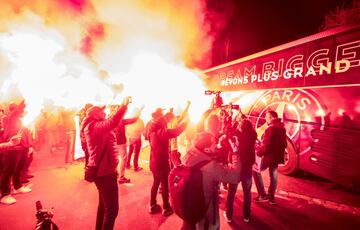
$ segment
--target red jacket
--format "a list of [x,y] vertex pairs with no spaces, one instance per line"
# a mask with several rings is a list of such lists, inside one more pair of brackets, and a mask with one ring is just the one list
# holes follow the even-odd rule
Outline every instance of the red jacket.
[[97,165],[102,154],[104,154],[101,162],[98,168],[97,177],[111,174],[117,172],[118,158],[118,152],[116,146],[116,139],[115,134],[113,130],[119,123],[122,119],[127,110],[127,106],[121,106],[117,112],[111,117],[107,119],[101,120],[97,120],[88,116],[82,123],[83,127],[82,128],[84,131],[87,148],[89,152],[89,157],[88,166],[95,166]]

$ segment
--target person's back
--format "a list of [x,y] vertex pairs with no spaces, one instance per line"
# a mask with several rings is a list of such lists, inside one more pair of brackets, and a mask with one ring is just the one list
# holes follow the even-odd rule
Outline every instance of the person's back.
[[98,191],[99,202],[97,211],[96,226],[97,230],[113,229],[114,224],[117,216],[119,207],[118,200],[117,169],[118,162],[115,135],[113,130],[122,119],[126,111],[130,100],[126,99],[124,102],[111,118],[105,118],[106,116],[105,112],[103,111],[104,107],[92,106],[87,112],[87,116],[82,123],[82,129],[84,132],[87,148],[89,152],[89,157],[86,168],[95,168],[95,179],[94,181]]
[[168,174],[170,170],[169,161],[169,143],[170,139],[179,135],[186,127],[187,123],[183,123],[172,129],[167,128],[166,124],[166,120],[162,117],[159,118],[152,121],[148,136],[151,150],[150,151],[150,168],[154,173],[159,174]]
[[157,212],[160,208],[156,201],[156,197],[158,189],[160,184],[162,189],[161,193],[163,201],[163,216],[170,216],[173,212],[169,202],[168,185],[168,176],[170,171],[169,156],[169,140],[174,137],[178,136],[186,127],[187,123],[182,123],[173,129],[167,128],[167,122],[162,113],[162,109],[158,108],[152,115],[153,119],[147,124],[145,135],[146,139],[149,140],[150,146],[150,169],[153,175],[153,182],[151,190],[150,207],[149,213],[153,214]]
[[145,126],[144,128],[144,123],[140,117],[135,123],[127,125],[126,128],[126,134],[128,137],[128,149],[126,167],[129,168],[131,167],[131,159],[134,152],[133,162],[134,170],[138,171],[142,170],[142,167],[139,167],[138,160],[142,145],[142,136],[144,132]]
[[266,129],[262,138],[262,142],[261,149],[258,151],[263,151],[265,155],[266,154],[271,155],[271,159],[269,162],[273,165],[284,163],[284,159],[285,149],[287,145],[286,140],[286,131],[284,127],[284,125],[279,118],[274,118],[276,119],[272,119],[269,125]]
[[[240,156],[240,160],[242,167],[246,166],[247,167],[252,167],[252,166],[255,162],[255,143],[257,139],[257,135],[254,129],[250,128],[249,128],[245,130],[237,130],[235,135],[237,136],[238,140],[238,148],[237,152]],[[244,123],[251,125],[251,122],[247,120],[249,122],[244,122],[240,123],[240,125]]]
[[[113,130],[122,118],[127,108],[125,107],[119,109],[117,115],[108,119],[95,119],[89,115],[83,122],[83,127],[86,144],[89,153],[88,166],[95,166],[97,161],[98,161],[100,156],[104,150],[108,155],[109,160],[102,161],[99,166],[98,172],[98,176],[102,176],[116,172],[116,167],[118,162],[117,157],[116,146],[116,139]],[[92,113],[91,109],[89,112]]]
[[[251,206],[251,197],[252,175],[252,167],[255,161],[255,143],[257,139],[257,135],[250,120],[246,119],[242,119],[236,128],[236,131],[234,131],[233,135],[230,139],[230,143],[232,150],[232,154],[238,155],[241,167],[240,178],[241,183],[243,192],[243,218],[244,222],[250,222]],[[238,184],[229,184],[228,189],[228,193],[226,201],[226,209],[224,213],[225,218],[228,223],[232,223],[234,200],[235,202],[235,195],[237,190]]]
[[238,159],[238,157],[234,156],[233,161],[233,166],[226,167],[214,160],[213,161],[214,154],[214,150],[216,147],[216,143],[212,134],[206,132],[202,132],[195,137],[194,145],[186,154],[183,159],[183,164],[188,167],[192,167],[201,162],[206,160],[210,162],[201,168],[203,175],[203,187],[205,200],[208,205],[208,208],[205,216],[198,224],[200,229],[205,229],[204,227],[208,225],[210,229],[220,229],[219,207],[218,186],[220,182],[231,183],[238,183],[240,176],[240,165]]

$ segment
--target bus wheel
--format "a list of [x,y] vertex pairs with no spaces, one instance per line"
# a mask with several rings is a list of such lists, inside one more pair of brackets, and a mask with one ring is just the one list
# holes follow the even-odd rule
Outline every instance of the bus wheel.
[[278,170],[281,173],[287,175],[295,173],[297,171],[298,161],[296,150],[290,138],[287,138],[287,147],[285,150],[285,160],[284,164],[280,164]]

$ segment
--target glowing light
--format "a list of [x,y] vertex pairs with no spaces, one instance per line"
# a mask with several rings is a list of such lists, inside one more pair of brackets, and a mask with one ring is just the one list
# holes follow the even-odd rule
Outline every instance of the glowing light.
[[317,116],[322,117],[326,115],[325,111],[321,109],[320,109],[316,111],[315,114]]
[[[155,5],[137,1],[86,1],[82,4],[62,4],[52,1],[45,1],[41,4],[31,0],[24,3],[13,3],[16,1],[4,1],[0,16],[1,20],[0,25],[0,61],[5,60],[8,70],[0,72],[2,78],[0,82],[2,100],[9,100],[15,97],[24,97],[27,105],[25,123],[30,125],[44,107],[63,107],[67,109],[78,109],[86,103],[101,104],[120,104],[123,96],[132,95],[134,103],[130,107],[139,107],[145,103],[144,115],[145,121],[157,107],[174,108],[180,113],[189,99],[192,104],[189,111],[192,121],[198,121],[202,113],[208,108],[211,98],[204,96],[204,88],[197,72],[188,67],[201,60],[211,60],[202,58],[209,50],[212,38],[206,34],[208,27],[204,26],[203,1],[187,2],[165,2]],[[0,62],[2,68],[4,63]]]
[[310,156],[310,160],[314,162],[317,162],[319,160],[314,156]]
[[[62,106],[65,108],[79,108],[88,101],[95,101],[95,94],[100,101],[109,101],[112,97],[112,92],[98,79],[90,75],[94,75],[91,70],[83,66],[77,68],[78,72],[77,76],[69,74],[70,67],[68,61],[72,59],[74,55],[63,56],[63,59],[59,58],[65,51],[64,44],[64,40],[59,39],[61,36],[42,37],[28,30],[27,32],[17,31],[15,35],[9,34],[4,34],[0,39],[0,46],[5,52],[13,67],[11,74],[2,88],[3,98],[22,97],[25,99],[27,105],[26,110],[27,112],[24,118],[24,124],[28,125],[33,122],[40,112],[43,107],[44,102],[51,101],[54,106]],[[87,62],[84,60],[76,60],[79,64]],[[13,88],[17,88],[19,92],[13,92]]]
[[263,104],[267,104],[267,102],[266,98],[262,98],[261,101]]
[[306,121],[311,122],[312,120],[311,116],[307,115],[304,116],[304,121]]
[[288,106],[288,109],[291,111],[295,111],[296,109],[296,107],[295,106],[291,104],[291,105]]
[[205,88],[195,72],[185,68],[179,64],[174,64],[166,61],[156,54],[150,53],[143,53],[135,57],[128,73],[120,79],[124,86],[124,91],[121,95],[132,95],[134,104],[135,106],[140,107],[143,103],[145,106],[144,113],[147,119],[154,110],[157,107],[168,108],[178,108],[177,111],[182,110],[181,108],[185,108],[187,99],[191,102],[189,113],[191,120],[195,122],[200,120],[202,114],[209,106],[211,99],[204,94]]
[[338,110],[338,115],[342,116],[344,114],[345,110],[341,108]]

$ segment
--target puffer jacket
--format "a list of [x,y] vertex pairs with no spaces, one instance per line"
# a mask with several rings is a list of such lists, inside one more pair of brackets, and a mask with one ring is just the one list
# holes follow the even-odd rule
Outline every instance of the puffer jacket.
[[160,177],[168,175],[170,171],[169,158],[169,139],[176,137],[186,129],[187,123],[182,123],[176,127],[172,129],[167,128],[166,120],[162,117],[159,118],[149,121],[148,125],[147,125],[145,133],[146,139],[148,139],[150,143],[150,169],[154,175]]
[[259,149],[258,155],[267,158],[266,161],[270,164],[268,165],[276,166],[276,165],[284,163],[284,159],[285,149],[287,146],[287,140],[286,131],[284,127],[284,125],[278,117],[277,119],[273,119],[268,127],[266,128],[261,141],[261,145]]
[[98,167],[97,177],[111,174],[117,172],[118,158],[118,152],[116,144],[116,139],[115,134],[113,130],[119,123],[123,117],[127,110],[127,106],[121,106],[117,112],[111,117],[107,119],[101,120],[97,120],[88,116],[82,123],[82,130],[84,130],[84,134],[89,155],[88,166],[97,166],[102,153],[104,155],[100,164]]
[[209,230],[214,230],[220,229],[219,206],[219,197],[218,190],[220,181],[221,182],[237,184],[240,180],[240,163],[238,155],[233,155],[232,160],[233,164],[228,167],[226,167],[222,164],[214,160],[208,155],[196,148],[192,146],[182,160],[182,161],[185,166],[191,167],[205,160],[210,162],[201,168],[203,179],[203,189],[206,202],[209,206],[205,217],[198,223],[200,228],[201,229],[205,229],[206,222],[209,223]]

